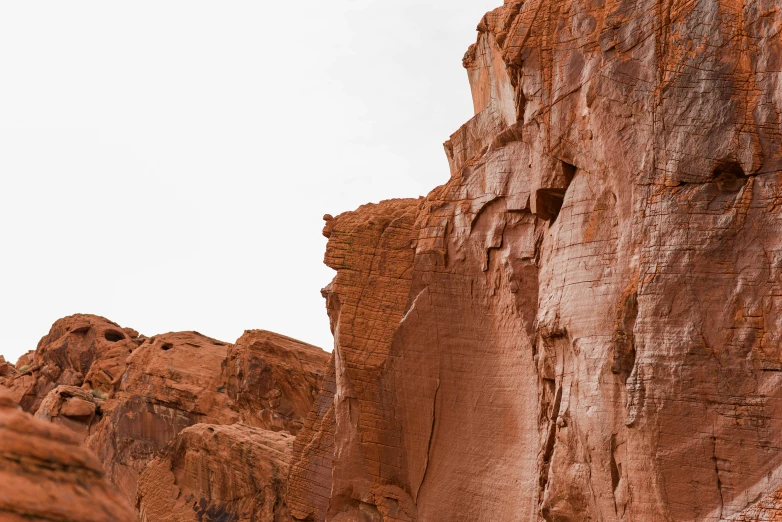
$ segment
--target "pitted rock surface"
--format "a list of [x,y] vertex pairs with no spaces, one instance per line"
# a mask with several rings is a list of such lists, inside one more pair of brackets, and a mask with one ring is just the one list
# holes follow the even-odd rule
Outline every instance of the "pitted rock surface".
[[196,332],[183,332],[158,335],[147,339],[127,360],[127,367],[118,391],[103,405],[102,420],[87,443],[99,456],[111,480],[131,501],[135,500],[139,475],[151,460],[162,453],[183,429],[196,424],[232,424],[240,422],[268,430],[296,432],[302,424],[313,404],[320,384],[328,354],[319,348],[265,331],[248,331],[233,345],[209,338]]

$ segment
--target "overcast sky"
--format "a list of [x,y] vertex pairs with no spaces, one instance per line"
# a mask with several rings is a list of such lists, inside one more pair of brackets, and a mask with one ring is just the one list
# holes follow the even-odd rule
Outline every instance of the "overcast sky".
[[35,346],[56,319],[75,313],[96,313],[147,335],[190,329],[231,343],[246,329],[263,328],[331,349],[332,340],[320,290],[335,274],[322,264],[325,239],[321,235],[322,217],[382,199],[423,195],[449,178],[442,142],[472,115],[471,97],[461,61],[483,13],[501,4],[501,0],[299,0],[295,2],[166,0],[125,2],[75,1],[0,2],[0,245],[0,353],[12,361]]

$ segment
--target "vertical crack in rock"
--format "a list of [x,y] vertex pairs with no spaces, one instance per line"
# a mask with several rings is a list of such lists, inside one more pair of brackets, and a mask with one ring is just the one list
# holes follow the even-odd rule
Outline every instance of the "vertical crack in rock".
[[550,468],[555,446],[558,426],[557,421],[559,414],[562,396],[562,387],[560,384],[557,388],[551,414],[549,418],[547,434],[543,455],[539,480],[539,499],[542,510],[543,517],[547,520],[548,515],[546,511],[542,506],[549,479]]
[[433,404],[431,418],[431,426],[425,459],[424,470],[421,481],[414,495],[414,499],[417,499],[426,482],[429,466],[434,438],[437,422],[437,403],[439,395],[440,385],[440,379],[438,379],[433,400]]
[[712,435],[712,460],[714,464],[714,468],[716,477],[716,483],[719,495],[720,500],[719,513],[718,519],[721,520],[724,507],[724,501],[725,501],[722,488],[722,481],[720,475],[719,464],[717,454],[717,439],[716,435]]
[[617,463],[615,453],[617,449],[616,436],[615,433],[611,435],[610,448],[610,460],[611,478],[614,509],[616,515],[619,516],[623,516],[624,512],[620,515],[616,495],[617,497],[617,491],[621,477],[621,466]]
[[617,318],[614,332],[613,353],[613,358],[611,368],[612,373],[620,376],[623,384],[626,383],[635,365],[636,353],[634,338],[634,329],[638,313],[637,293],[633,287],[626,294],[621,305],[617,308]]

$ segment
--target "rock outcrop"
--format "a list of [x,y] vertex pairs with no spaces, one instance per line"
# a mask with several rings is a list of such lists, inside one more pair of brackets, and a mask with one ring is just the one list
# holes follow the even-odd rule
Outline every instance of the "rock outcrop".
[[102,407],[102,419],[87,442],[104,464],[110,479],[131,500],[136,498],[138,477],[150,461],[162,453],[183,429],[196,424],[227,424],[242,423],[267,430],[297,432],[314,403],[328,356],[322,349],[265,331],[248,331],[233,346],[193,332],[184,332],[159,335],[147,339],[127,359],[127,367],[118,390]]
[[0,390],[0,519],[7,522],[134,522],[136,518],[126,500],[114,490],[105,478],[99,461],[88,451],[79,445],[79,438],[64,428],[33,418],[30,414],[19,411],[15,400],[8,391]]
[[94,391],[104,398],[115,390],[124,372],[126,358],[143,340],[136,331],[122,327],[102,317],[92,315],[78,314],[56,321],[48,334],[41,339],[36,350],[21,357],[16,366],[17,375],[5,384],[10,390],[17,403],[26,411],[32,413],[37,411],[46,395],[59,385],[82,387]]
[[[269,513],[278,522],[288,515],[283,496],[293,440],[312,408],[319,391],[329,354],[318,348],[284,336],[260,330],[247,331],[235,344],[224,343],[195,332],[168,333],[147,338],[98,316],[78,315],[58,320],[37,348],[14,366],[0,361],[0,384],[9,389],[11,400],[38,418],[69,429],[72,439],[81,442],[96,454],[112,484],[134,505],[148,505],[148,520],[158,520],[160,506],[166,505],[177,513],[195,513],[199,522],[224,519],[228,512],[238,520],[266,520]],[[137,490],[140,475],[157,456],[168,461],[155,464],[156,470],[166,466],[177,479],[164,487],[188,489],[187,499],[195,496],[204,509],[187,511],[192,505],[168,506],[166,497],[150,495],[157,487],[148,479],[142,503]],[[198,486],[184,480],[180,472],[183,454],[171,452],[173,447],[191,459],[203,456],[211,472],[200,477]],[[198,446],[197,437],[210,433],[208,446]],[[241,496],[231,497],[229,490],[243,483]],[[247,458],[252,458],[256,469],[245,468]],[[194,425],[209,427],[186,431]]]
[[294,435],[298,433],[311,409],[318,390],[329,355],[322,350],[288,337],[262,330],[249,330],[229,348],[227,357],[223,364],[222,381],[226,393],[231,401],[231,409],[236,412],[237,422],[274,431],[287,431]]
[[326,219],[326,263],[338,273],[325,292],[335,338],[333,392],[326,391],[299,436],[287,500],[297,520],[331,521],[715,521],[737,516],[782,485],[782,314],[779,307],[782,279],[781,193],[782,169],[782,13],[776,1],[695,0],[687,1],[508,0],[479,23],[477,43],[464,55],[476,115],[445,143],[452,177],[422,200],[391,200]]
[[245,522],[284,522],[290,520],[284,500],[284,493],[291,451],[294,437],[286,432],[275,432],[239,424],[231,425],[197,424],[182,431],[173,445],[146,467],[139,480],[138,509],[142,522],[201,522],[205,520]]
[[6,383],[10,382],[13,378],[16,373],[16,370],[14,365],[6,361],[3,356],[0,356],[0,386],[6,386]]

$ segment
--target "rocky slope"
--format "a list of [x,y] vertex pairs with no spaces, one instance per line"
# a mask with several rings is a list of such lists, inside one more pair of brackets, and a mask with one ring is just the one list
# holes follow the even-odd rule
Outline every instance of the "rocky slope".
[[510,0],[480,21],[478,39],[465,56],[476,115],[445,143],[452,177],[422,200],[390,200],[327,219],[324,233],[329,239],[325,262],[338,272],[326,295],[335,338],[334,383],[325,388],[297,443],[287,499],[297,520],[470,521],[671,521],[764,520],[782,483],[782,317],[780,313],[782,125],[782,13],[776,1],[692,0],[684,1]]
[[[225,520],[280,521],[288,519],[284,493],[294,436],[300,430],[318,395],[329,354],[318,348],[268,331],[248,331],[234,344],[223,343],[194,332],[170,333],[147,338],[98,316],[78,315],[58,320],[33,353],[25,355],[16,365],[0,362],[9,401],[42,420],[68,429],[70,439],[93,451],[111,483],[134,506],[145,521],[170,520]],[[137,489],[142,472],[146,478],[142,490]]]

